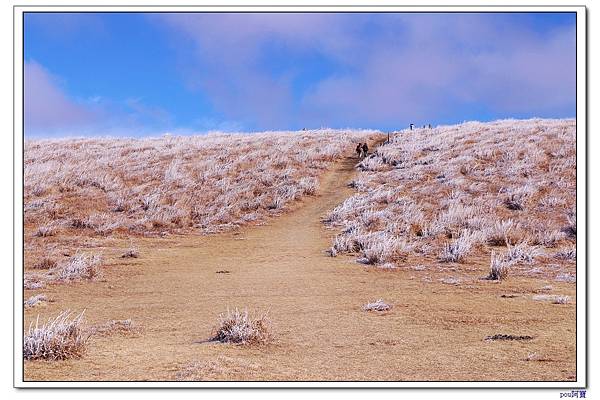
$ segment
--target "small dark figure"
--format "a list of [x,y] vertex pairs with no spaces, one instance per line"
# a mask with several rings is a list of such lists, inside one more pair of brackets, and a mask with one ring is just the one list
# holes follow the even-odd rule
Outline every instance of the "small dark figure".
[[412,122],[410,125],[410,130],[413,130],[414,126],[414,125]]
[[431,124],[428,124],[428,128],[431,129],[432,128]]
[[355,151],[356,151],[358,157],[360,158],[362,154],[362,143],[358,143],[358,144]]
[[368,153],[368,147],[367,143],[364,143],[362,147],[363,155],[363,157],[367,157]]

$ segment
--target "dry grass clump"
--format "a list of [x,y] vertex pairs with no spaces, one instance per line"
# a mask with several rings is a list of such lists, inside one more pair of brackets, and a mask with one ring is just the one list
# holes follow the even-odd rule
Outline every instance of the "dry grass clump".
[[35,324],[31,324],[23,339],[23,356],[25,360],[35,360],[39,359],[50,360],[62,360],[81,356],[85,350],[86,342],[89,336],[82,327],[83,321],[83,312],[75,317],[71,318],[71,312],[67,310],[62,312],[54,319],[49,319],[47,323],[39,326],[39,315],[36,320]]
[[45,237],[54,236],[57,232],[57,224],[54,222],[50,222],[39,226],[37,228],[35,231],[34,236],[39,237]]
[[366,304],[361,308],[365,311],[378,311],[378,312],[391,310],[392,306],[384,302],[382,298],[377,300]]
[[548,301],[554,304],[568,304],[570,301],[570,296],[564,295],[535,295],[531,298],[536,301]]
[[[486,123],[472,122],[451,126],[440,126],[433,129],[403,130],[393,136],[389,142],[375,149],[373,156],[360,162],[358,175],[350,185],[357,191],[330,212],[323,222],[341,229],[332,246],[339,253],[356,254],[359,259],[366,259],[365,253],[377,253],[380,246],[393,247],[393,242],[402,242],[404,261],[436,254],[441,262],[465,262],[488,253],[495,246],[508,246],[507,256],[516,267],[513,273],[525,273],[519,264],[541,263],[542,247],[557,247],[574,243],[576,231],[575,214],[576,174],[575,119],[554,120],[532,119],[528,120],[503,120]],[[548,277],[553,271],[542,269],[539,277]],[[559,267],[570,271],[574,267],[566,262]]]
[[100,268],[102,260],[101,256],[97,255],[81,254],[77,254],[72,257],[65,263],[59,266],[54,270],[55,280],[64,282],[80,280],[87,280],[96,279],[101,276],[101,270]]
[[265,344],[271,341],[272,337],[270,321],[266,314],[258,314],[255,316],[250,315],[247,309],[242,311],[235,308],[219,315],[219,322],[211,339],[213,341],[217,341],[225,343],[234,343],[244,345]]
[[573,246],[572,247],[562,250],[558,251],[554,256],[559,259],[571,261],[576,261],[577,255],[576,248],[577,247]]
[[507,258],[505,254],[497,254],[492,250],[490,262],[490,272],[486,279],[491,280],[497,280],[499,281],[507,279],[510,271],[510,268],[513,263]]
[[139,250],[136,248],[129,248],[131,249],[127,249],[121,256],[121,258],[138,258],[139,256]]
[[30,298],[24,301],[24,306],[27,310],[27,308],[32,308],[36,306],[44,303],[48,301],[48,297],[43,294],[39,294],[37,295],[31,296]]
[[567,272],[568,273],[561,273],[557,275],[556,274],[555,281],[574,283],[576,282],[576,276]]
[[35,269],[51,269],[56,267],[57,266],[57,262],[53,259],[47,257],[43,257],[38,263],[33,264],[32,268]]
[[576,209],[574,208],[567,214],[568,225],[564,230],[565,233],[573,238],[576,237]]
[[479,240],[480,235],[463,231],[462,235],[455,241],[450,243],[446,243],[442,251],[439,256],[440,261],[445,262],[463,262],[466,256],[470,251],[474,244],[476,244]]
[[45,287],[45,282],[44,278],[40,275],[36,274],[25,274],[24,277],[24,286],[23,284],[24,289],[29,290],[35,290],[40,289]]

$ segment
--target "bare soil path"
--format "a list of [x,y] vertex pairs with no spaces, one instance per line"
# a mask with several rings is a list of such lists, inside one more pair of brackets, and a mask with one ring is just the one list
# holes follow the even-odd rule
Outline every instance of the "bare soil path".
[[[335,232],[324,227],[320,218],[354,192],[346,186],[355,173],[356,158],[346,158],[322,178],[319,195],[304,200],[290,212],[268,221],[264,226],[248,227],[237,232],[212,236],[172,236],[162,239],[137,239],[141,257],[132,261],[118,259],[119,249],[113,249],[113,265],[107,268],[104,281],[51,286],[43,292],[56,301],[25,312],[26,325],[39,313],[43,319],[67,308],[77,311],[85,309],[88,323],[94,324],[116,319],[132,319],[141,329],[140,334],[93,337],[83,358],[58,362],[26,362],[25,375],[26,380],[124,380],[149,381],[187,379],[226,380],[388,380],[392,381],[465,380],[575,380],[575,304],[559,305],[531,301],[531,294],[545,283],[533,279],[519,278],[498,284],[474,280],[472,284],[455,286],[441,283],[438,278],[448,276],[430,273],[425,280],[422,272],[408,268],[388,272],[362,267],[350,257],[327,257],[325,253]],[[230,306],[269,311],[276,339],[272,345],[253,347],[201,342],[209,338],[218,316]],[[395,306],[387,313],[362,312],[361,306],[380,297]],[[533,341],[484,342],[483,337],[496,334],[532,335]],[[481,260],[461,272],[463,276],[485,276],[488,260]],[[565,283],[553,282],[554,290],[574,296],[574,287]],[[526,361],[533,352],[543,361]],[[500,298],[506,292],[518,295],[513,298]],[[130,242],[124,239],[119,246],[127,248]]]

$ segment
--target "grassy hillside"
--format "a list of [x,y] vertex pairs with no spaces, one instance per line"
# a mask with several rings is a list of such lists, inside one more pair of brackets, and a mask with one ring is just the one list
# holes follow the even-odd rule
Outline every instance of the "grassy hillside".
[[496,269],[537,276],[542,275],[574,280],[576,224],[575,214],[576,176],[575,120],[530,120],[505,120],[488,123],[471,122],[453,126],[442,126],[432,129],[405,130],[394,135],[390,143],[378,148],[374,155],[359,163],[360,175],[352,184],[358,192],[333,210],[327,218],[327,223],[343,229],[333,244],[331,253],[356,253],[360,262],[387,268],[423,263],[467,263],[478,256],[485,256]]
[[27,141],[25,145],[24,174],[24,193],[26,268],[36,266],[44,269],[62,257],[65,250],[86,245],[86,238],[96,238],[193,232],[210,233],[228,230],[241,225],[260,223],[265,217],[278,214],[291,203],[304,196],[315,194],[319,184],[319,177],[333,161],[352,151],[355,143],[377,136],[377,131],[351,131],[322,130],[302,132],[270,132],[251,134],[213,134],[202,136],[148,138],[144,139],[75,139]]

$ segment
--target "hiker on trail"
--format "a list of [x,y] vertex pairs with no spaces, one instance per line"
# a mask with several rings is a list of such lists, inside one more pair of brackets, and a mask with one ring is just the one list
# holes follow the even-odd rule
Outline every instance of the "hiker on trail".
[[362,143],[358,143],[358,144],[355,151],[356,151],[358,157],[360,158],[362,154]]
[[363,157],[367,157],[368,153],[368,147],[367,143],[364,143],[362,147],[363,155]]

